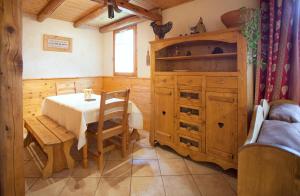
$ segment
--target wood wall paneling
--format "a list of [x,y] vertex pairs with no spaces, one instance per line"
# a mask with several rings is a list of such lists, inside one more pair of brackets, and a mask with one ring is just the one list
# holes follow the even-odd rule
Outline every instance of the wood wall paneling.
[[79,78],[57,79],[31,79],[23,81],[23,91],[24,97],[23,101],[24,107],[24,117],[36,116],[40,114],[41,105],[44,98],[48,96],[52,96],[56,95],[56,88],[55,86],[56,82],[75,82],[76,92],[82,92],[83,89],[88,88],[92,88],[95,94],[99,94],[102,90],[106,91],[121,90],[119,89],[130,88],[130,100],[134,102],[141,111],[143,115],[144,121],[144,130],[150,130],[150,110],[151,106],[150,93],[150,79],[143,78],[143,79],[138,78],[116,77],[95,77],[93,78]]

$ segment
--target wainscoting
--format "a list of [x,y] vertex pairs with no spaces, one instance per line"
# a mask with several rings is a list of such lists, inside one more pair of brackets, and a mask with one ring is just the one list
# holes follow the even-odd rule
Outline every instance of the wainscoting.
[[122,89],[127,88],[131,89],[130,95],[130,99],[137,105],[143,114],[144,120],[144,129],[149,131],[150,127],[150,110],[151,106],[150,91],[150,79],[131,78],[117,77],[90,77],[88,78],[66,78],[44,79],[29,79],[23,80],[23,112],[24,118],[26,117],[35,116],[40,114],[41,105],[44,98],[48,96],[56,95],[56,82],[75,82],[76,92],[81,92],[85,88],[93,88],[94,93],[98,94],[102,91],[109,91]]

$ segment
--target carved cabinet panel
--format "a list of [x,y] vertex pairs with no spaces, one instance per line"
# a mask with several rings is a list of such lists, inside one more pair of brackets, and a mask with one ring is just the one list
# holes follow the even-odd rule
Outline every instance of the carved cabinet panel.
[[161,141],[169,143],[172,142],[174,135],[174,90],[169,88],[155,88],[155,120],[154,118],[155,126],[155,137],[161,140]]
[[237,147],[237,131],[238,127],[237,122],[238,109],[237,100],[237,95],[232,93],[207,92],[206,95],[206,141],[207,153],[220,157],[226,160],[233,160],[236,153]]

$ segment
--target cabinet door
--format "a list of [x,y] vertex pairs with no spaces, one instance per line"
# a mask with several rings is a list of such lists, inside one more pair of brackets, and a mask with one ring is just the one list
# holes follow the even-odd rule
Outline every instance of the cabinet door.
[[237,150],[237,116],[238,112],[237,103],[237,95],[232,93],[228,93],[206,92],[206,127],[207,149],[207,153],[215,155],[218,157],[231,161],[235,159],[235,155]]
[[160,141],[169,143],[172,142],[174,135],[174,91],[173,89],[165,88],[155,88],[155,120],[154,118],[155,124],[155,138]]

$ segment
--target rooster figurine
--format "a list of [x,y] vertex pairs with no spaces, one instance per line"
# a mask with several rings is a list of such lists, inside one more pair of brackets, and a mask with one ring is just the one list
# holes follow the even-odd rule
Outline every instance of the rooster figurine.
[[155,23],[157,22],[152,22],[150,26],[152,26],[154,33],[160,38],[158,39],[162,39],[164,38],[166,33],[167,33],[172,29],[173,23],[171,22],[169,22],[163,25],[159,25]]

